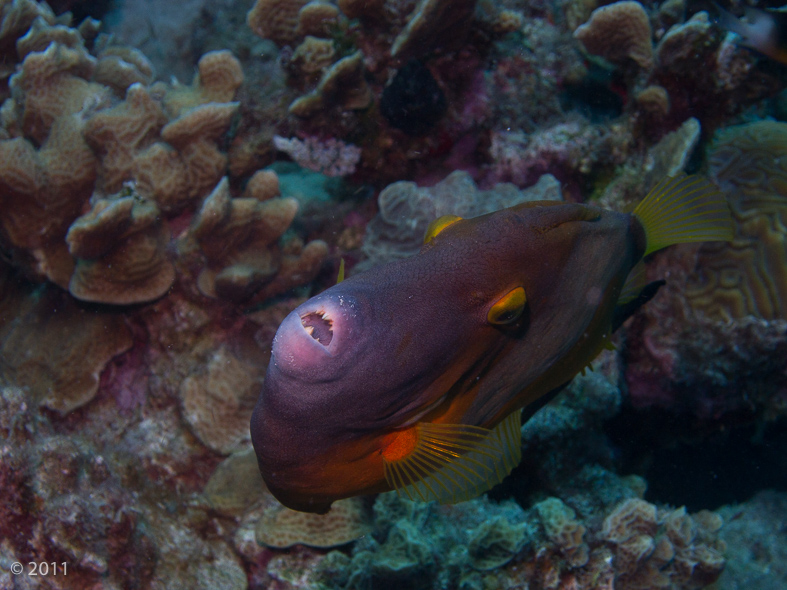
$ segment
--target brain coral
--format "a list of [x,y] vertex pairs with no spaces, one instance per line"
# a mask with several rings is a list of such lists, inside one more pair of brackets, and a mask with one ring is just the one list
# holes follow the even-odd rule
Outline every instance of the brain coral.
[[736,223],[736,237],[731,243],[706,243],[699,250],[696,276],[689,281],[687,296],[692,306],[717,319],[739,318],[748,315],[769,319],[787,317],[787,123],[762,121],[755,123],[727,128],[717,133],[709,158],[710,174],[727,195]]

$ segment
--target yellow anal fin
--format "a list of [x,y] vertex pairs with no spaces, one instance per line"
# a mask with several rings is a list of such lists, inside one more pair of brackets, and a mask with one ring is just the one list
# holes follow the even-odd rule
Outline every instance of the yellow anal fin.
[[734,236],[734,227],[729,206],[723,194],[707,180],[699,176],[680,175],[672,178],[666,178],[659,182],[633,211],[643,226],[646,234],[647,242],[645,255],[674,244],[692,242],[715,241],[730,241]]
[[641,259],[632,269],[629,273],[618,298],[617,305],[623,305],[632,301],[638,297],[642,291],[647,285],[647,277],[646,268],[644,263]]
[[[506,477],[521,459],[521,412],[516,410],[492,430],[469,425],[420,423],[401,434],[405,440],[400,444],[394,441],[392,451],[387,458],[385,450],[383,460],[385,477],[388,484],[400,494],[412,500],[436,501],[442,504],[461,502],[471,499],[487,491]],[[402,444],[410,451],[402,455]]]

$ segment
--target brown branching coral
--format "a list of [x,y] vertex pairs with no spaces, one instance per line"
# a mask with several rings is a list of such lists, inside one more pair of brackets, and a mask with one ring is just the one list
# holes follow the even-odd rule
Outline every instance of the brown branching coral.
[[290,105],[289,111],[296,116],[306,118],[314,116],[320,112],[337,106],[342,110],[354,110],[363,109],[369,106],[373,97],[370,89],[364,78],[363,56],[359,51],[349,56],[342,58],[325,71],[316,89],[310,93],[299,98]]
[[154,142],[167,122],[163,109],[144,86],[137,84],[128,89],[125,101],[111,108],[99,112],[89,119],[86,125],[85,137],[101,158],[101,176],[99,188],[108,194],[119,191],[124,183],[133,178],[134,159],[137,153]]
[[102,86],[88,81],[93,73],[96,61],[81,45],[73,48],[53,42],[42,52],[29,53],[23,62],[20,72],[12,77],[10,82],[15,101],[22,113],[20,117],[21,128],[24,134],[40,143],[45,140],[54,121],[62,116],[80,112],[86,103],[101,101],[106,90]]
[[638,1],[624,0],[594,10],[589,21],[577,28],[573,35],[582,43],[589,53],[602,57],[617,65],[624,65],[631,60],[644,69],[650,69],[653,65],[652,31],[647,13]]
[[110,199],[99,199],[94,202],[91,211],[79,218],[71,225],[66,240],[70,253],[76,260],[76,266],[68,286],[72,295],[81,300],[123,305],[154,300],[163,295],[170,289],[175,277],[174,268],[167,258],[166,250],[170,239],[170,232],[166,222],[162,222],[159,209],[154,203],[133,195]]
[[[37,3],[13,2],[19,13],[2,4],[2,32],[24,60],[11,80],[12,97],[2,106],[0,142],[0,242],[30,279],[52,281],[82,300],[120,305],[151,301],[165,294],[175,281],[175,270],[169,254],[171,236],[167,221],[203,200],[226,173],[229,160],[221,145],[237,114],[239,103],[232,101],[244,78],[240,63],[228,50],[208,52],[199,60],[197,73],[191,85],[151,83],[153,68],[141,52],[104,41],[91,46],[97,57],[89,53],[79,30],[68,27],[68,19],[54,19],[45,9],[29,11]],[[270,289],[286,289],[315,275],[328,250],[321,243],[304,246],[294,239],[285,253],[275,245],[295,215],[294,203],[275,199],[263,204],[278,192],[275,176],[262,175],[249,185],[249,197],[239,201],[236,222],[249,212],[255,231],[272,224],[277,230],[257,234],[255,246],[235,249],[233,263],[218,269],[227,271],[207,281],[211,293],[231,293],[230,298],[249,297],[266,282]],[[242,224],[233,244],[249,241],[251,226]],[[83,29],[94,37],[96,23],[91,21]],[[321,22],[319,6],[317,12],[303,22]],[[288,276],[275,277],[280,268]]]
[[303,36],[326,37],[330,36],[331,28],[337,26],[340,15],[340,11],[334,4],[321,0],[316,0],[308,3],[301,8],[298,15],[298,33]]
[[698,254],[698,272],[689,282],[686,293],[691,306],[715,319],[741,318],[748,315],[769,319],[787,317],[787,237],[787,123],[762,121],[723,130],[717,134],[709,159],[711,175],[727,195],[736,223],[736,237],[731,243],[704,243]]
[[269,39],[280,45],[290,44],[299,37],[299,12],[307,4],[309,0],[257,0],[247,16],[247,23],[254,33],[260,37]]
[[19,248],[41,248],[63,238],[69,225],[79,214],[83,204],[89,196],[96,178],[97,160],[83,138],[82,133],[82,122],[78,116],[69,115],[59,118],[49,131],[47,139],[37,151],[29,139],[20,137],[0,142],[0,203],[3,209],[2,222],[3,232],[10,243]]
[[164,94],[162,102],[169,116],[175,117],[190,109],[203,104],[214,102],[222,103],[232,101],[237,91],[244,79],[241,64],[233,54],[226,50],[208,52],[202,56],[197,64],[198,72],[190,86],[185,86],[178,84],[171,86],[156,84],[152,87],[157,91]]
[[147,86],[153,81],[154,75],[153,65],[141,52],[133,48],[110,46],[101,52],[93,74],[93,81],[111,88],[119,97],[124,97],[127,90],[132,84],[139,83]]
[[198,287],[203,294],[233,301],[245,301],[252,297],[263,298],[283,292],[294,286],[293,282],[306,282],[315,276],[327,254],[327,245],[318,240],[305,245],[289,242],[282,252],[276,245],[293,220],[298,210],[297,200],[290,198],[278,198],[278,181],[272,173],[260,173],[253,177],[242,197],[234,199],[230,193],[228,179],[224,177],[204,201],[180,247],[183,252],[198,250],[204,258],[203,268],[199,274]]

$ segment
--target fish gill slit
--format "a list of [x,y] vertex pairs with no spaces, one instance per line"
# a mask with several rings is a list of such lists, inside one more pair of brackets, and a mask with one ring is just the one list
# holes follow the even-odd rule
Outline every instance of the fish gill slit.
[[325,311],[314,311],[301,316],[301,323],[308,334],[322,345],[327,347],[331,343],[333,336],[333,321]]

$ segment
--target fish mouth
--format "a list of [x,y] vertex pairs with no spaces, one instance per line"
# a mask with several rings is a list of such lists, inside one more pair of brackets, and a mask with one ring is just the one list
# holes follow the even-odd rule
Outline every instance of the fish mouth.
[[272,353],[277,365],[286,372],[304,378],[319,368],[324,376],[332,370],[338,370],[336,363],[354,350],[357,344],[354,337],[358,332],[359,308],[354,298],[340,295],[313,298],[294,310],[285,319],[280,326],[274,339]]
[[300,316],[302,326],[309,336],[324,346],[328,347],[333,339],[333,320],[326,311],[312,311],[304,314]]

